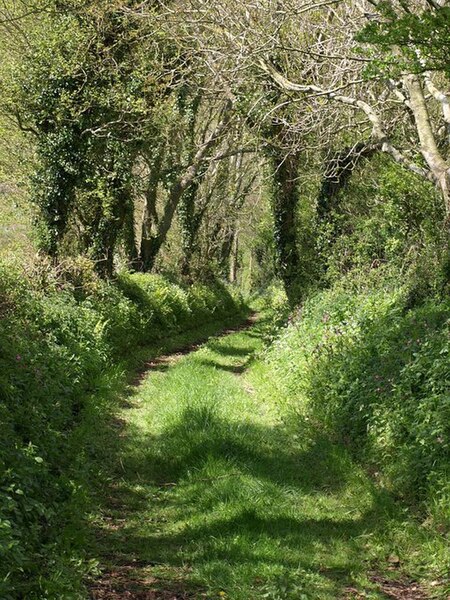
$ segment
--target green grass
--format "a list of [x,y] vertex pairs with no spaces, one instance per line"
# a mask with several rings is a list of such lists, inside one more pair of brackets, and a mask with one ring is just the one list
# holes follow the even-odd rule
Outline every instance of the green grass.
[[369,576],[387,570],[390,554],[399,554],[400,564],[388,577],[421,576],[420,565],[429,553],[439,551],[425,529],[417,527],[350,458],[348,452],[296,418],[287,402],[280,402],[264,362],[259,357],[266,324],[261,320],[254,328],[211,340],[205,346],[171,365],[163,364],[152,371],[141,385],[132,389],[119,413],[114,438],[102,439],[103,459],[108,460],[109,470],[102,476],[103,504],[101,513],[92,524],[103,568],[112,572],[125,568],[126,581],[121,584],[130,589],[133,579],[138,587],[168,590],[188,590],[194,598],[270,599],[339,599],[348,585],[365,592],[367,598],[385,598]]
[[0,257],[13,257],[17,259],[31,256],[35,251],[31,231],[31,210],[24,200],[23,196],[14,185],[2,182],[1,172],[0,175]]

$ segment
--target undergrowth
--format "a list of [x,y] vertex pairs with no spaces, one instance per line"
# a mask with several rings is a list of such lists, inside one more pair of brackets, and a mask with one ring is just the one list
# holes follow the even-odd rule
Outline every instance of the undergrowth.
[[123,360],[129,360],[139,347],[164,343],[169,338],[213,320],[219,322],[243,311],[242,301],[222,285],[188,287],[174,283],[161,276],[123,273],[116,281],[107,283],[97,279],[89,265],[78,262],[55,270],[41,265],[27,276],[7,263],[0,264],[0,597],[5,600],[15,598],[40,599],[82,597],[80,581],[90,566],[81,552],[83,529],[81,525],[87,505],[85,479],[89,466],[78,459],[88,441],[78,434],[86,416],[86,408],[93,397],[100,405],[124,379]]
[[374,475],[380,485],[386,488],[442,531],[449,532],[450,478],[450,339],[449,335],[450,303],[448,295],[437,295],[411,302],[411,289],[407,284],[398,286],[398,274],[378,272],[351,274],[335,282],[329,289],[311,295],[296,313],[267,353],[271,376],[277,385],[280,402],[291,403],[306,427],[314,426],[326,431],[330,436],[345,443],[353,453]]

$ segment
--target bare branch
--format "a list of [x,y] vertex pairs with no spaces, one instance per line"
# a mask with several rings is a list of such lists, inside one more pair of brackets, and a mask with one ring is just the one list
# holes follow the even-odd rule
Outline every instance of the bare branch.
[[382,126],[380,117],[374,109],[367,103],[352,97],[339,94],[332,90],[324,90],[314,85],[301,85],[290,81],[275,69],[273,66],[261,60],[261,66],[266,73],[270,75],[274,82],[282,89],[304,93],[316,93],[320,95],[361,110],[365,113],[372,125],[372,136],[375,142],[379,142],[382,151],[390,154],[399,164],[415,173],[432,181],[437,181],[430,171],[419,166],[409,160],[393,145]]

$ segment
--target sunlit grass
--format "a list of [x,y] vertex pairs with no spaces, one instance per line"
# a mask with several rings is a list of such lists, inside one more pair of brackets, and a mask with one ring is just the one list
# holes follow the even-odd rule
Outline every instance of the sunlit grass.
[[13,257],[20,260],[24,256],[30,255],[35,251],[33,241],[33,235],[31,229],[31,222],[32,218],[30,209],[23,197],[14,186],[3,182],[0,174],[0,257]]
[[256,360],[265,323],[260,322],[255,328],[214,340],[170,367],[152,371],[142,385],[134,391],[120,417],[126,422],[124,439],[111,478],[113,502],[107,510],[109,518],[120,519],[120,527],[111,527],[111,519],[100,524],[103,551],[112,565],[116,561],[136,565],[132,575],[142,582],[150,577],[153,586],[166,588],[178,581],[197,598],[227,597],[237,600],[258,598],[327,599],[340,598],[349,585],[365,591],[367,598],[384,598],[370,580],[369,572],[383,568],[390,553],[397,550],[398,531],[403,531],[403,551],[417,550],[414,545],[426,542],[426,533],[406,532],[401,513],[386,494],[376,489],[367,475],[353,462],[344,448],[337,446],[312,427],[301,427],[288,405],[272,393],[263,362]]

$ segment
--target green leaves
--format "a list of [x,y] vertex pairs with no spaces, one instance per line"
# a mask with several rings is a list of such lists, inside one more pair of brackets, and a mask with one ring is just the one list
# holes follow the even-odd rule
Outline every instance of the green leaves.
[[[99,262],[99,269],[108,274],[112,270],[111,258],[131,201],[132,171],[137,152],[151,131],[149,127],[155,103],[171,84],[160,77],[162,47],[155,44],[155,39],[148,36],[148,20],[126,18],[120,3],[54,3],[53,9],[41,14],[34,25],[29,45],[23,49],[18,60],[10,62],[6,90],[10,113],[19,115],[22,123],[35,134],[38,163],[33,178],[33,201],[40,211],[41,247],[54,257],[60,252],[71,224],[75,219],[83,225],[84,232],[72,252],[89,251]],[[106,264],[101,263],[106,255]]]
[[[449,404],[450,371],[448,362],[450,310],[449,301],[430,300],[412,309],[407,308],[408,294],[397,282],[381,281],[381,274],[369,283],[353,273],[329,290],[312,296],[305,302],[300,315],[281,335],[267,355],[283,394],[298,406],[298,410],[332,434],[344,439],[363,464],[375,465],[383,474],[386,485],[412,503],[425,502],[430,511],[435,493],[445,494],[448,484],[448,464],[450,455]],[[446,515],[444,510],[436,517],[445,521]]]
[[80,519],[84,517],[86,488],[86,462],[82,456],[86,449],[83,426],[90,411],[101,410],[99,392],[110,390],[122,368],[115,364],[142,345],[161,340],[172,334],[236,313],[241,307],[241,300],[220,285],[183,287],[158,276],[123,274],[116,284],[103,282],[95,275],[91,261],[80,258],[55,271],[45,264],[35,268],[33,280],[27,280],[0,263],[0,306],[15,307],[0,317],[0,598],[83,597],[79,580],[89,567],[82,555],[79,545],[84,543]]
[[380,16],[367,24],[357,36],[356,40],[379,47],[385,54],[382,60],[369,66],[372,70],[377,67],[382,72],[386,71],[386,67],[390,70],[395,69],[394,75],[403,68],[409,72],[428,70],[441,71],[450,76],[450,60],[448,51],[450,46],[450,7],[442,7],[417,13],[412,12],[399,16],[394,9],[392,2],[382,2],[376,7]]

